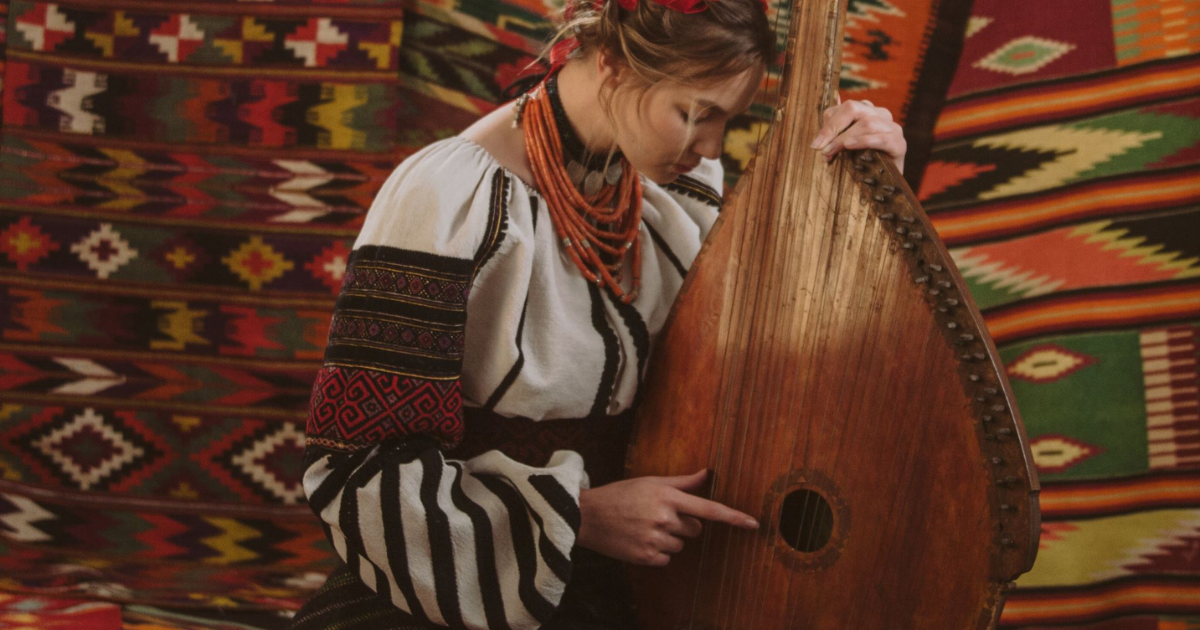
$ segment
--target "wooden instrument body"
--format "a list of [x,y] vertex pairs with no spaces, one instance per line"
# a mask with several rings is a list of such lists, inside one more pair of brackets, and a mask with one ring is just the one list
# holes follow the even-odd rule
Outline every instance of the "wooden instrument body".
[[[694,264],[653,357],[629,453],[628,476],[687,474],[706,467],[712,472],[706,496],[756,516],[763,525],[756,533],[711,524],[663,569],[631,568],[643,630],[850,630],[975,630],[993,627],[1008,583],[1032,564],[1038,540],[1037,479],[1004,369],[962,279],[898,171],[874,152],[844,155],[830,164],[809,146],[838,75],[837,47],[845,1],[829,0],[829,6],[794,7],[780,118]],[[829,504],[833,522],[828,542],[811,551],[796,550],[780,533],[783,498],[799,488],[814,491]]]

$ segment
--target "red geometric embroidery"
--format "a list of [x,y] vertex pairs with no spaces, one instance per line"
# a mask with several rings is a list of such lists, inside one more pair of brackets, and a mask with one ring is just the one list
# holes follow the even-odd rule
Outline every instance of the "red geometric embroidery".
[[433,437],[449,449],[462,440],[463,431],[461,386],[458,380],[437,381],[399,376],[371,370],[335,367],[324,367],[319,371],[314,387],[306,431],[310,439],[319,437],[321,445],[348,450],[352,450],[376,444],[388,438],[417,435]]
[[349,290],[380,291],[429,300],[439,305],[465,305],[469,292],[469,281],[431,278],[414,273],[355,265],[345,273],[343,288]]
[[331,330],[336,341],[351,340],[382,342],[397,349],[410,348],[434,352],[449,357],[461,357],[465,346],[465,335],[462,330],[446,331],[432,330],[424,326],[403,324],[369,317],[342,314],[335,311],[331,325]]

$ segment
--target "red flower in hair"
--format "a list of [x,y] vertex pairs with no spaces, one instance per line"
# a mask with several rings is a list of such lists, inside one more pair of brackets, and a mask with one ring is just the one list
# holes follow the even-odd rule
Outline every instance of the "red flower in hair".
[[[706,9],[710,0],[651,0],[671,9],[687,14],[699,13]],[[638,0],[617,0],[618,4],[623,8],[627,10],[632,10],[636,9]],[[768,0],[758,0],[764,13],[768,10]],[[602,5],[604,0],[597,0],[597,6]]]
[[687,14],[691,14],[701,12],[707,8],[707,4],[706,0],[653,0],[669,8]]
[[555,68],[563,66],[566,62],[569,55],[580,47],[580,42],[574,37],[570,37],[559,40],[552,48],[549,55],[550,67]]

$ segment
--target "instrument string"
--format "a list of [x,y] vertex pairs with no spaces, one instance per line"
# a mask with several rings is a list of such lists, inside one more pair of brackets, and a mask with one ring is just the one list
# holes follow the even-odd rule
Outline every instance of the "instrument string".
[[[703,578],[706,574],[704,567],[709,555],[708,550],[713,537],[713,526],[706,526],[702,528],[701,548],[694,585],[691,609],[688,619],[688,630],[694,630],[697,619],[697,613],[702,588],[705,584]],[[727,357],[723,357],[722,365],[727,366],[719,382],[715,411],[718,419],[726,417],[731,389],[728,385],[733,367]],[[723,424],[714,421],[717,438],[709,454],[709,462],[720,462],[724,450],[725,432]],[[715,466],[710,466],[708,499],[713,500],[716,495],[716,488],[720,475]],[[735,275],[734,284],[729,290],[737,291],[738,280]]]
[[[812,295],[840,295],[836,290],[832,293],[817,291],[817,279],[829,280],[824,267],[832,258],[835,243],[836,229],[827,229],[831,226],[819,221],[815,223],[822,231],[818,249],[811,261],[810,276],[805,276],[813,285]],[[799,520],[801,526],[797,533],[797,538],[807,528],[811,536],[816,527],[814,522],[817,512],[809,501],[817,501],[811,492],[806,498]],[[806,420],[803,434],[804,444],[802,454],[796,443],[801,437],[801,431],[794,432],[791,455],[801,454],[802,462],[808,462],[812,439],[813,422]],[[833,316],[832,312],[827,313],[828,317],[822,318],[819,310],[816,319],[811,325],[802,326],[802,330],[811,331],[805,336],[806,340],[827,338],[825,327],[829,325],[828,318]],[[832,84],[827,86],[819,100],[817,115],[834,102],[837,86]],[[841,206],[839,171],[835,163],[831,191],[834,195],[831,207],[835,209]],[[799,599],[788,596],[787,627],[792,627],[796,616],[800,611]],[[815,367],[821,357],[817,351],[818,347],[814,344],[807,348],[808,374],[816,374]],[[813,396],[812,387],[814,381],[807,379],[807,387],[802,393],[801,408],[808,408],[805,402]],[[787,596],[792,592],[793,580],[798,572],[790,570],[787,574]],[[833,82],[839,79],[835,76],[829,76],[828,81]],[[810,157],[816,160],[824,159],[819,155]],[[836,222],[836,211],[831,216]],[[811,486],[811,480],[806,480],[807,485]],[[845,383],[847,379],[843,378],[840,382]],[[811,539],[806,546],[811,546]]]
[[[809,450],[812,445],[812,433],[813,423],[805,420],[804,442],[801,466],[809,461]],[[805,502],[798,521],[799,526],[796,535],[795,546],[799,547],[799,537],[804,531],[804,525],[810,510],[810,502],[813,497],[811,493],[805,496]],[[808,354],[809,374],[815,374],[814,368],[816,368],[819,356],[815,346],[808,346]],[[795,602],[795,598],[788,597],[788,601],[792,602],[787,613],[789,619],[785,627],[791,628],[800,606]],[[819,316],[812,326],[804,327],[814,333],[810,333],[809,338],[818,338],[821,323]],[[805,403],[811,396],[811,379],[807,384],[801,403],[801,408],[808,407]],[[817,256],[814,262],[819,263],[813,266],[817,267],[824,258],[823,254],[827,239],[822,238],[821,243],[821,252]],[[801,432],[796,430],[791,451],[794,454],[800,451],[796,443],[800,438]],[[791,593],[793,582],[797,572],[793,571],[788,573],[788,581],[787,594]],[[804,483],[809,484],[812,480],[805,478]]]
[[[754,226],[754,231],[745,229],[739,255],[744,256],[749,253],[759,269],[747,277],[751,278],[747,299],[737,301],[742,305],[749,305],[748,316],[743,318],[737,338],[744,338],[747,332],[753,335],[764,330],[762,319],[769,311],[757,307],[762,299],[763,279],[762,270],[771,257],[750,245],[762,241],[760,236],[767,229],[766,234],[778,233],[769,222],[746,217],[745,225]],[[736,598],[737,591],[731,589],[727,601],[726,587],[732,580],[730,574],[731,557],[747,556],[736,552],[756,543],[757,538],[730,531],[726,537],[722,561],[721,577],[717,584],[716,617],[721,620],[730,608],[735,612],[741,601]],[[744,431],[737,443],[739,447],[727,463],[723,458],[715,463],[724,464],[728,473],[722,482],[723,496],[735,507],[743,507],[743,479],[751,476],[743,474],[749,445],[755,442]],[[751,173],[751,180],[743,193],[753,200],[764,199],[768,188],[761,166],[763,162],[761,155],[754,158],[757,165]],[[742,369],[740,373],[742,378],[738,391],[744,393],[756,391],[752,385],[758,381],[758,371],[764,362],[760,360],[754,362],[751,370]],[[744,417],[746,408],[754,407],[751,396],[739,395],[735,406],[726,408],[736,411],[739,418]],[[776,80],[774,88],[769,88],[765,95],[777,104],[781,83]],[[743,563],[732,569],[737,579],[735,583],[744,583],[743,574],[747,568]],[[762,148],[762,139],[771,125],[770,121],[765,125],[759,125],[757,147]],[[777,34],[782,13],[777,4],[773,18],[773,29]],[[748,203],[744,211],[759,212],[764,209],[750,207]],[[765,346],[759,338],[758,348]],[[755,348],[751,337],[749,348]],[[746,427],[744,419],[737,423]],[[765,218],[774,218],[770,213]]]
[[[746,267],[753,272],[745,273],[745,299],[738,299],[740,317],[735,339],[747,339],[747,348],[753,350],[756,332],[763,330],[759,320],[764,312],[758,306],[761,300],[764,258],[754,244],[761,243],[764,232],[769,234],[770,224],[747,216],[744,221],[743,238],[737,252],[740,257],[746,257],[748,251],[752,264]],[[755,390],[752,384],[756,382],[761,361],[752,361],[752,369],[747,369],[745,363],[749,360],[748,353],[741,353],[742,368],[736,372],[740,377],[732,403],[726,410],[734,413],[724,415],[726,432],[742,424],[748,402]],[[739,494],[746,449],[750,442],[744,434],[737,435],[736,450],[727,460],[723,458],[715,463],[724,464],[725,475],[722,482],[722,496],[730,506],[740,506]],[[721,576],[717,584],[715,619],[722,620],[725,616],[727,597],[735,600],[737,590],[726,588],[730,583],[731,551],[738,538],[733,530],[725,529],[721,562]],[[764,177],[755,178],[754,173],[746,192],[753,199],[761,199],[766,187]],[[742,210],[749,212],[757,211],[748,204]]]
[[[757,353],[750,372],[746,372],[746,392],[763,391],[755,385],[761,382],[763,372],[770,373],[775,364],[778,346],[770,342],[777,329],[780,310],[777,306],[782,294],[776,287],[773,262],[777,257],[786,234],[780,223],[781,218],[763,176],[756,183],[756,212],[760,213],[761,230],[772,239],[754,251],[759,265],[752,313],[756,316],[750,330],[755,336],[753,350]],[[748,453],[759,453],[758,447],[772,442],[761,438],[770,437],[778,425],[776,421],[780,397],[776,395],[767,401],[752,395],[744,404],[740,414],[743,419],[742,447],[734,469],[736,473],[732,502],[740,507],[745,505],[745,497],[753,496],[754,484],[760,477],[759,471],[770,469],[771,463],[756,458],[756,474],[750,474],[746,461]],[[726,553],[741,562],[729,562],[734,568],[732,578],[722,580],[722,589],[730,582],[744,586],[757,574],[756,551],[761,545],[757,536],[738,531],[732,538]],[[742,619],[739,613],[744,605],[749,604],[749,598],[738,598],[735,592],[730,595],[727,611],[721,618]],[[746,510],[762,506],[760,500]],[[752,487],[745,488],[747,480]],[[764,157],[778,157],[770,154]]]
[[[737,612],[741,605],[749,605],[754,619],[753,629],[762,619],[761,601],[767,595],[761,584],[770,576],[770,565],[763,562],[763,555],[773,555],[773,543],[769,536],[774,528],[774,513],[770,509],[760,514],[762,529],[754,535],[741,537],[743,549],[749,547],[752,553],[743,553],[741,557],[750,559],[749,563],[742,562],[738,581],[743,584],[752,583],[754,587],[749,591],[760,595],[755,598],[734,601],[734,617],[738,619]],[[772,106],[775,124],[761,126],[758,146],[762,147],[762,137],[770,127],[775,126],[772,132],[777,136],[787,131],[782,118],[784,74],[789,60],[787,45],[787,30],[783,29],[783,64],[779,69],[775,83],[766,94]],[[755,439],[754,444],[776,444],[781,424],[778,420],[784,398],[776,395],[773,406],[774,416],[760,415],[760,421],[753,425],[762,432],[755,437],[764,436],[769,440]],[[790,17],[792,8],[786,0],[776,3],[772,23],[773,31],[779,36],[785,15]],[[774,204],[776,199],[768,196],[769,189],[766,178],[762,177],[757,182],[756,198],[768,204]],[[764,263],[771,260],[771,255],[779,250],[779,240],[787,241],[787,231],[775,228],[776,246],[763,256]],[[754,498],[753,489],[761,492],[765,489],[761,482],[761,475],[747,476],[753,481],[758,481],[760,485],[748,489]],[[780,318],[787,314],[781,309],[776,309],[776,319],[771,330],[777,330]],[[774,462],[759,462],[759,469],[766,467],[768,471]],[[768,427],[761,427],[761,418],[770,418]],[[785,256],[785,265],[790,265],[793,257]],[[764,367],[768,362],[760,360],[755,367]],[[755,503],[755,508],[763,505],[760,497]],[[745,461],[738,465],[739,474]],[[757,382],[757,369],[752,382]],[[774,208],[758,208],[760,212]],[[785,248],[785,254],[791,253]]]
[[[788,45],[785,62],[787,68],[785,74],[798,71],[795,66],[797,54],[796,49],[801,43],[790,35],[796,28],[793,23],[797,18],[796,4],[794,1],[789,7],[789,21],[786,38]],[[764,583],[769,582],[774,562],[777,545],[773,538],[766,541],[768,561],[762,564],[761,579]],[[783,536],[780,526],[779,518],[775,511],[776,506],[772,505],[767,516],[771,521],[768,532],[774,532],[776,536]],[[779,132],[784,133],[792,132],[787,126],[796,116],[796,111],[781,111]],[[794,464],[795,448],[789,448],[787,454],[787,464],[782,470],[784,474],[789,477]],[[758,587],[762,593],[762,602],[758,606],[758,620],[765,620],[763,613],[768,588]],[[785,83],[782,76],[778,86],[779,96],[777,101],[781,109],[785,107],[783,93]],[[786,182],[779,194],[780,199],[792,199],[790,185]],[[778,425],[786,432],[793,424],[789,422]],[[789,262],[797,265],[801,264],[802,256],[797,256],[794,261]],[[778,428],[772,443],[779,443]],[[786,106],[795,107],[790,101]],[[794,402],[794,396],[788,399]],[[785,486],[780,490],[786,492]],[[792,405],[788,404],[789,412]],[[800,165],[805,162],[800,159]]]
[[[738,391],[727,386],[732,382],[727,371],[722,392],[718,394],[720,417],[728,417],[730,411],[736,411],[740,406],[734,401],[742,397],[735,395]],[[717,586],[717,601],[719,607],[724,598],[724,590],[727,583],[726,572],[728,564],[729,547],[727,545],[722,570],[722,578]],[[762,194],[768,187],[765,177],[748,185],[746,193],[753,198],[763,198]],[[713,461],[718,464],[724,461],[727,452],[726,429],[719,432],[716,457]],[[701,575],[704,575],[703,568],[707,561],[712,528],[706,528],[701,553]],[[741,237],[741,247],[735,251],[743,252],[748,251],[747,244],[757,241],[757,231],[743,230]],[[768,97],[774,92],[773,98],[777,112],[782,100],[783,81],[777,80],[774,87],[768,90]],[[700,587],[700,580],[697,580],[693,599],[692,614],[690,619],[689,628],[693,627],[696,621],[696,612],[699,601]],[[715,475],[710,486],[710,498],[718,496],[718,483],[723,487],[728,486],[725,476]],[[779,26],[785,14],[777,4],[773,20],[773,27],[776,33],[780,33]],[[756,294],[748,301],[740,300],[735,304],[756,304],[758,300],[758,290],[762,285],[755,282],[751,286]],[[731,330],[744,330],[747,318],[742,309],[738,313],[740,326],[730,326]],[[763,138],[771,125],[759,125],[757,146],[761,146]],[[735,278],[735,286],[731,288],[734,296],[739,296],[741,289],[740,278]],[[744,461],[744,448],[735,470],[740,474]],[[739,484],[734,483],[735,492]],[[768,544],[768,548],[773,550],[773,546]],[[731,367],[730,362],[725,363]],[[744,387],[739,390],[746,391]],[[742,374],[747,373],[742,369]],[[767,518],[772,517],[768,513]]]
[[[805,496],[804,507],[800,515],[799,522],[800,526],[796,532],[797,540],[794,542],[796,547],[804,549],[811,549],[813,540],[813,535],[815,528],[815,515],[820,504],[810,505],[814,500],[815,492],[810,491]],[[807,538],[804,542],[803,548],[800,544],[800,538],[806,530],[808,534]],[[829,105],[823,100],[820,109],[822,110]],[[835,202],[831,207],[835,209],[838,207]],[[828,229],[825,233],[829,234],[834,231]],[[832,295],[839,295],[835,291]],[[836,186],[833,190],[837,191]]]
[[[763,309],[758,308],[761,298],[764,255],[752,245],[762,240],[760,235],[771,227],[767,222],[746,216],[742,223],[750,229],[744,229],[742,244],[737,253],[738,257],[749,258],[750,265],[742,273],[751,280],[746,286],[746,298],[736,301],[745,316],[740,319],[734,339],[747,339],[747,349],[752,352],[756,349],[757,334],[763,329],[759,320],[763,315]],[[755,390],[753,384],[757,379],[757,370],[762,361],[755,361],[746,352],[741,354],[741,361],[751,360],[751,368],[739,370],[738,393],[730,409],[734,414],[722,416],[728,420],[722,424],[727,434],[733,427],[740,426],[745,416],[744,411]],[[715,495],[724,498],[723,503],[737,506],[737,489],[741,477],[742,459],[749,441],[744,434],[737,436],[732,454],[715,462],[727,472],[722,481],[722,491]],[[725,542],[722,547],[720,577],[717,583],[715,619],[723,620],[728,609],[726,605],[726,590],[733,596],[737,592],[728,588],[731,554],[731,548],[737,541],[733,531],[723,528]],[[762,179],[751,172],[751,185],[747,187],[751,200],[759,198]],[[758,210],[747,204],[741,210],[752,213]]]
[[[783,535],[778,529],[778,519],[774,505],[770,505],[763,516],[768,522],[753,556],[751,566],[755,588],[752,592],[760,593],[759,601],[750,603],[754,621],[750,628],[757,627],[763,620],[763,605],[769,589],[765,588],[771,575],[775,549],[774,536]],[[773,473],[760,488],[760,492],[770,490],[773,480],[781,474],[786,477],[791,471],[792,453],[787,454],[787,465],[781,468],[776,446],[781,442],[781,431],[785,436],[791,423],[783,420],[790,408],[787,388],[775,387],[776,395],[769,408],[765,405],[762,417],[769,418],[770,425],[765,434],[766,440],[758,440],[758,444],[772,445],[766,450],[773,457],[761,464]],[[789,229],[777,229],[778,241],[771,253],[776,257],[783,256],[780,278],[796,278],[794,268],[799,258],[794,247],[796,238],[794,217],[788,216],[782,224]],[[773,372],[772,378],[778,380],[792,374],[789,359],[796,355],[790,344],[775,343],[770,346],[774,355],[771,362],[763,361]],[[785,339],[790,339],[788,323],[794,313],[781,304],[772,310],[775,314],[771,330],[782,332]],[[788,282],[777,291],[776,302],[782,302],[790,298],[797,287]],[[779,199],[790,199],[786,189],[791,187],[785,183],[784,190],[778,191],[772,203]],[[795,162],[792,155],[785,155],[783,161],[790,173]],[[791,131],[787,127],[781,126],[777,133]]]
[[[737,409],[734,405],[735,392],[740,389],[732,387],[736,365],[726,357],[722,364],[726,368],[720,382],[715,411],[719,420],[713,424],[717,431],[717,439],[708,461],[713,464],[719,464],[725,459],[727,426],[730,423],[720,421],[730,416],[730,409]],[[694,583],[691,612],[688,618],[688,630],[692,630],[696,624],[701,592],[706,583],[702,576],[706,575],[704,568],[708,561],[710,544],[715,544],[713,527],[705,527],[703,531],[697,576]],[[718,484],[724,483],[724,476],[720,474],[716,466],[711,466],[708,499],[713,500],[718,496]],[[742,284],[740,275],[735,275],[733,286],[728,289],[735,296],[740,294]],[[740,246],[732,251],[745,251],[749,230],[742,230]],[[755,185],[762,187],[762,182],[755,182],[751,172],[752,180],[745,193],[753,195]],[[742,313],[738,306],[741,302],[734,302],[731,314],[741,319]],[[732,320],[729,327],[733,338],[737,338],[735,331],[739,329]],[[768,126],[763,126],[759,128],[758,147]],[[723,587],[724,580],[718,584],[718,598]],[[726,343],[726,353],[730,350],[730,345]],[[733,229],[731,224],[723,229]],[[775,16],[777,28],[778,11]]]
[[[763,587],[771,575],[771,563],[763,561],[768,557],[773,559],[775,546],[771,535],[776,531],[774,510],[770,507],[760,513],[760,531],[743,539],[752,552],[744,555],[751,562],[742,564],[743,572],[749,575],[740,581],[754,584],[750,592],[759,594],[757,598],[747,598],[744,603],[749,606],[754,620],[750,628],[756,627],[763,619],[763,604],[769,590]],[[773,124],[760,127],[760,146],[767,129],[774,127],[771,132],[777,138],[788,131],[784,106],[784,85],[792,55],[789,50],[791,20],[794,16],[794,5],[788,0],[779,0],[775,6],[772,28],[779,39],[781,54],[775,82],[768,92],[768,99],[772,106]],[[767,436],[767,440],[755,440],[755,444],[777,444],[780,430],[786,430],[786,423],[779,422],[785,397],[777,394],[770,412],[759,417],[770,418],[768,427],[760,435]],[[773,210],[777,200],[789,198],[767,183],[767,177],[759,179],[759,198]],[[751,491],[758,490],[751,496],[756,508],[763,506],[763,493],[769,490],[773,479],[763,480],[761,475],[754,475],[758,485],[752,484]],[[795,257],[788,247],[783,247],[785,255],[783,277],[787,278]],[[774,229],[777,239],[772,254],[780,250],[779,240],[790,243],[788,230]],[[775,309],[776,317],[771,330],[778,330],[781,319],[788,313],[783,309]],[[772,461],[758,461],[759,467],[769,470],[776,464]],[[776,160],[783,160],[785,167],[793,162],[788,156],[771,156]],[[767,361],[760,361],[757,367],[767,366]],[[775,300],[781,299],[781,294],[777,292]],[[764,261],[772,260],[769,255],[764,257]],[[778,349],[779,343],[769,346]],[[775,211],[772,216],[778,217],[779,213]],[[759,208],[763,212],[769,208]]]

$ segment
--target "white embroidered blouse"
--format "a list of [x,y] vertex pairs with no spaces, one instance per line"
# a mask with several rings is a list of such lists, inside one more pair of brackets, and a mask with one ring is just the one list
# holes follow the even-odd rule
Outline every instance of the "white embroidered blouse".
[[352,252],[334,314],[324,364],[314,386],[305,459],[304,489],[338,553],[365,584],[419,619],[453,627],[535,629],[552,615],[570,575],[570,556],[579,524],[578,495],[589,483],[579,453],[559,450],[541,467],[527,466],[494,450],[466,460],[446,459],[442,453],[463,438],[463,407],[540,421],[593,418],[598,422],[627,410],[633,403],[654,340],[719,209],[722,172],[718,161],[706,160],[694,172],[664,187],[644,179],[641,291],[629,306],[585,279],[561,246],[543,199],[475,143],[456,136],[426,147],[396,168],[376,197]]

